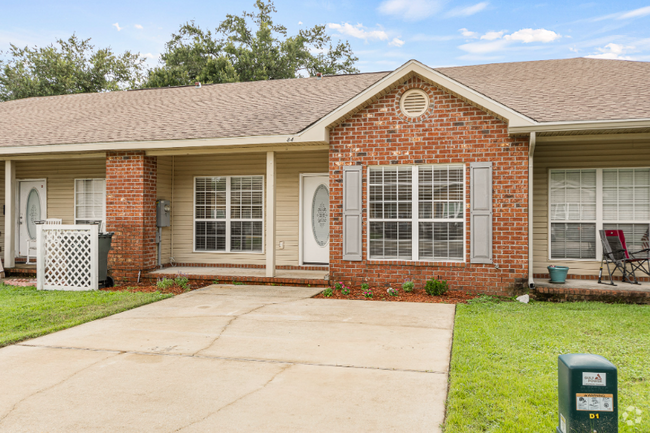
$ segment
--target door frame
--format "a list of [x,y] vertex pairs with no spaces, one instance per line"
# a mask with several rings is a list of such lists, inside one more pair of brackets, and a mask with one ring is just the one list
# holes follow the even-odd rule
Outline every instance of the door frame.
[[[303,214],[304,210],[303,203],[303,183],[305,177],[328,177],[328,193],[330,189],[329,184],[329,172],[325,172],[323,173],[300,173],[299,176],[299,249],[298,247],[299,255],[299,266],[303,266],[304,262],[304,250],[303,241],[304,237],[303,228]],[[331,225],[331,219],[330,221],[330,227]]]
[[45,196],[44,219],[47,218],[48,196],[47,178],[41,178],[39,179],[15,179],[15,192],[14,215],[15,226],[14,247],[15,248],[14,253],[15,258],[27,257],[19,255],[20,251],[20,182],[44,182]]

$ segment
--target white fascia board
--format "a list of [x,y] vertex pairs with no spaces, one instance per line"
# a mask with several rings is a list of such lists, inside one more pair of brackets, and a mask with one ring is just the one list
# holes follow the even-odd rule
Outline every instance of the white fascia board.
[[527,134],[533,132],[563,132],[578,131],[601,130],[633,129],[642,128],[650,128],[650,119],[625,119],[623,120],[581,121],[557,122],[550,122],[540,123],[529,126],[515,126],[509,127],[509,133],[514,134]]
[[324,117],[300,134],[311,139],[315,137],[323,137],[323,130],[366,102],[387,88],[403,79],[411,73],[415,73],[447,89],[508,120],[508,125],[522,127],[536,125],[535,121],[487,97],[415,60],[411,60],[406,63],[388,75]]
[[[316,143],[327,144],[327,141],[310,139],[316,135],[311,134],[306,136],[294,135],[281,135],[202,139],[147,141],[113,142],[109,142],[74,144],[64,144],[0,147],[0,159],[6,159],[5,156],[14,155],[40,154],[53,153],[119,151],[140,150],[183,149],[189,148],[257,145],[283,145],[299,143]],[[326,133],[321,136],[327,137]]]

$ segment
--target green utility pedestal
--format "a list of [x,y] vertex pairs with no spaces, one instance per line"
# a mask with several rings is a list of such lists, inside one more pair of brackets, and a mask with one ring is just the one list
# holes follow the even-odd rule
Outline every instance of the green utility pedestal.
[[559,424],[555,433],[618,433],[618,411],[617,370],[615,366],[602,356],[590,354],[568,354],[558,356],[558,382]]

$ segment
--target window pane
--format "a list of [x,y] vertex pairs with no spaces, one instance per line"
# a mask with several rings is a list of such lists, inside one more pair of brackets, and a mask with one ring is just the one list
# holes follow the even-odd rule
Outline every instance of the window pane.
[[263,214],[263,181],[261,176],[248,176],[244,177],[235,177],[231,178],[231,212],[230,214],[232,219],[261,219]]
[[370,222],[369,226],[370,258],[378,259],[411,259],[412,241],[412,224],[409,222]]
[[462,260],[463,248],[463,223],[459,222],[449,223],[450,222],[440,223],[434,223],[424,222],[419,224],[419,251],[421,259],[434,259],[439,260],[443,259],[450,260]]
[[370,169],[369,184],[369,201],[370,213],[369,215],[371,219],[411,219],[412,215],[412,171],[411,167],[376,167]]
[[647,221],[650,217],[650,169],[645,168],[641,169],[607,169],[603,170],[603,219],[606,221]]
[[556,259],[570,258],[575,259],[596,259],[596,225],[587,223],[553,223],[551,226],[551,258]]
[[227,179],[224,177],[213,177],[209,178],[195,178],[195,219],[221,219],[226,217],[226,185]]
[[262,251],[262,247],[263,225],[262,221],[239,221],[237,222],[231,222],[231,251]]
[[596,170],[552,170],[550,178],[550,185],[551,221],[592,221],[596,219]]
[[428,167],[424,166],[418,168],[419,192],[419,217],[422,219],[462,219],[463,191],[463,167],[438,166]]
[[195,249],[198,251],[225,251],[226,242],[225,241],[226,237],[225,222],[219,221],[195,221]]
[[76,219],[88,221],[103,221],[105,213],[105,179],[77,179],[75,182],[76,189],[75,200]]

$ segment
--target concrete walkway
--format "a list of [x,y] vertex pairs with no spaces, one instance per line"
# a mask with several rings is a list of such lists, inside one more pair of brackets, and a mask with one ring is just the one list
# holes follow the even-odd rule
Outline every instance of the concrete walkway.
[[443,421],[454,314],[453,305],[309,299],[321,289],[284,287],[219,285],[213,286],[15,345],[0,349],[0,431],[14,432],[398,432],[436,432]]

